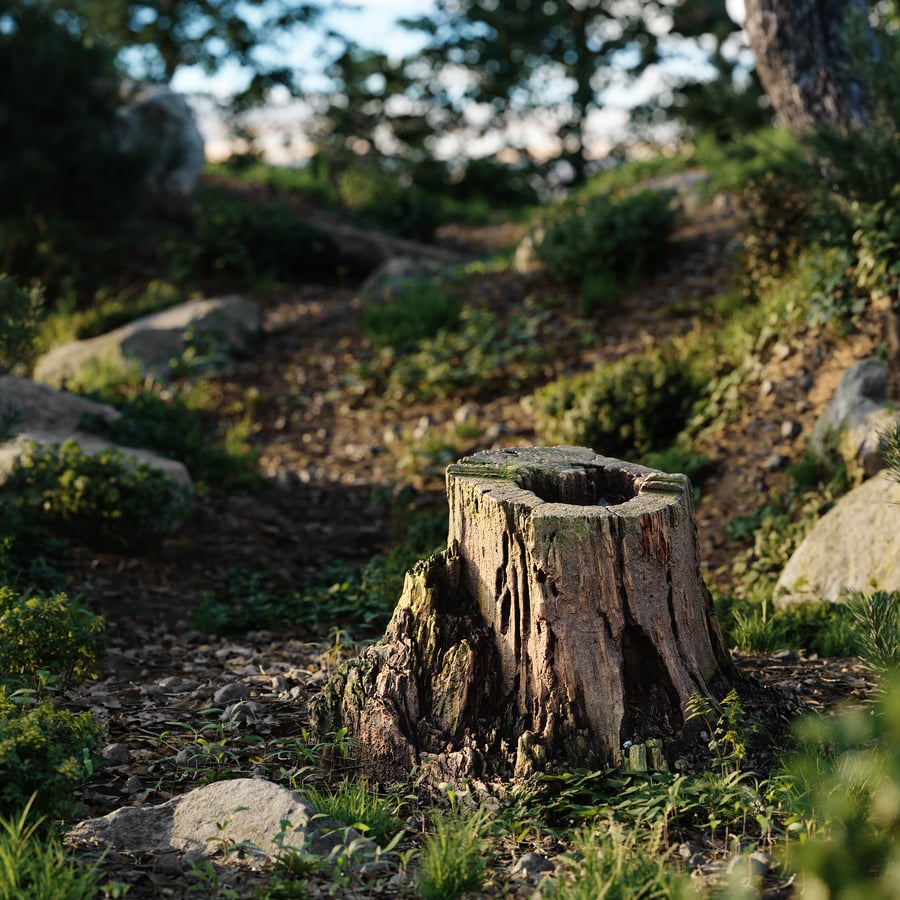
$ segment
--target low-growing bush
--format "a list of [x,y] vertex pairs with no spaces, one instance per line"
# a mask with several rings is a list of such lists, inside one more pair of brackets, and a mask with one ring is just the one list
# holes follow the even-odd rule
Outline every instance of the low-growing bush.
[[0,355],[0,374],[4,374],[29,358],[34,338],[43,306],[43,292],[38,288],[25,289],[13,278],[0,272]]
[[92,613],[75,600],[62,593],[50,595],[35,594],[25,597],[7,586],[0,588],[0,683],[16,684],[33,680],[41,670],[47,671],[64,686],[92,675],[101,645],[104,623],[102,618]]
[[33,444],[18,461],[5,483],[4,490],[14,497],[16,507],[25,518],[50,532],[100,548],[139,551],[156,545],[165,533],[185,515],[187,507],[184,490],[162,472],[146,464],[129,461],[120,450],[108,448],[93,455],[85,454],[73,439],[57,447]]
[[0,816],[14,815],[24,809],[34,794],[33,810],[52,818],[60,818],[71,814],[75,807],[73,790],[92,770],[91,755],[101,744],[101,731],[89,714],[73,715],[67,711],[57,709],[49,701],[30,706],[16,701],[22,699],[7,694],[6,688],[0,685]]
[[563,205],[549,215],[536,232],[535,254],[552,278],[582,287],[590,311],[614,301],[623,290],[633,286],[664,248],[675,221],[677,209],[672,192],[644,191],[616,197],[609,195]]
[[237,282],[250,285],[259,281],[302,281],[331,280],[336,276],[340,263],[339,255],[332,241],[324,232],[304,222],[297,211],[283,203],[253,203],[219,189],[208,188],[198,191],[194,203],[194,223],[191,235],[172,240],[164,254],[169,263],[171,280],[180,285]]
[[544,442],[588,446],[605,455],[635,458],[668,447],[685,426],[692,408],[702,391],[702,386],[676,346],[667,344],[643,353],[627,356],[615,362],[601,364],[591,372],[563,377],[536,391],[535,428]]

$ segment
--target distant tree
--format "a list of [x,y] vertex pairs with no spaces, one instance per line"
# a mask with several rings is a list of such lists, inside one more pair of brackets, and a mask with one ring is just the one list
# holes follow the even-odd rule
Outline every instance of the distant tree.
[[247,102],[263,99],[270,88],[280,84],[296,90],[296,71],[286,64],[278,43],[288,38],[295,26],[311,24],[321,11],[318,0],[138,0],[45,0],[46,5],[57,13],[59,19],[81,30],[86,37],[99,38],[113,49],[128,73],[142,80],[168,83],[180,67],[199,66],[208,74],[217,73],[226,63],[241,66],[249,75],[249,81],[239,98]]
[[[638,2],[634,0],[437,0],[435,14],[406,22],[407,26],[429,34],[429,44],[421,58],[430,65],[426,70],[429,91],[434,103],[461,122],[467,105],[479,104],[481,116],[494,131],[516,120],[524,120],[538,112],[545,120],[551,117],[560,146],[559,157],[571,166],[574,184],[584,181],[589,161],[588,117],[601,106],[603,90],[640,71],[657,57],[656,41],[649,25],[665,6],[663,2]],[[509,143],[522,151],[530,139],[524,137]]]

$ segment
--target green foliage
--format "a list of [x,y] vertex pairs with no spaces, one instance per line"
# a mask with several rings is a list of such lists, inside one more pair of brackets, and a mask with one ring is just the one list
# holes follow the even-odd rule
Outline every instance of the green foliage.
[[900,422],[899,422],[888,428],[881,438],[881,450],[884,461],[888,471],[895,480],[900,480]]
[[900,182],[892,187],[888,196],[868,205],[857,204],[852,207],[852,223],[854,227],[852,241],[856,259],[853,272],[857,285],[863,290],[892,296],[896,302],[900,294]]
[[802,874],[807,894],[843,900],[865,897],[875,900],[890,900],[898,895],[900,864],[900,686],[894,677],[876,698],[873,709],[853,709],[834,717],[803,719],[797,730],[801,748],[784,766],[793,788],[791,800],[796,820],[813,824],[811,838],[791,846],[787,863]]
[[807,195],[796,179],[782,172],[770,171],[746,183],[738,197],[742,215],[740,262],[745,275],[753,285],[760,285],[787,272],[809,240],[808,229]]
[[611,195],[565,204],[548,216],[537,228],[535,254],[552,278],[582,286],[588,311],[611,304],[621,291],[634,286],[664,249],[677,213],[673,193],[647,190],[616,197]]
[[36,706],[25,703],[27,696],[7,695],[6,688],[0,685],[0,816],[11,816],[24,808],[34,794],[34,809],[53,818],[63,817],[73,812],[73,788],[92,771],[91,754],[101,743],[101,731],[89,714],[73,715],[67,711],[56,709],[51,702],[39,702]]
[[0,818],[0,899],[8,900],[92,900],[99,895],[99,864],[84,866],[77,864],[65,851],[57,835],[45,832],[43,818],[33,816],[32,809],[33,801],[31,797],[21,810],[10,814],[8,818]]
[[16,280],[0,272],[0,309],[2,313],[0,320],[0,374],[7,372],[30,357],[32,342],[36,333],[43,306],[43,292],[40,288],[23,289]]
[[186,506],[183,490],[162,472],[143,463],[133,465],[116,449],[108,448],[93,455],[86,455],[74,440],[70,439],[58,447],[33,445],[17,462],[5,485],[23,516],[48,531],[98,547],[137,551],[156,544],[167,530],[184,516]]
[[202,399],[202,385],[195,381],[192,387],[198,393],[165,391],[160,384],[150,384],[143,378],[120,380],[113,379],[98,390],[90,392],[94,398],[118,407],[121,417],[111,423],[99,418],[82,421],[82,427],[101,434],[119,445],[150,448],[163,455],[183,462],[188,469],[198,489],[204,490],[211,486],[234,489],[256,485],[258,454],[240,439],[239,427],[232,425],[229,433],[227,421],[217,422],[211,414],[198,406]]
[[372,165],[357,165],[341,172],[337,179],[340,196],[346,208],[361,220],[401,235],[419,240],[427,240],[432,237],[440,221],[439,217],[440,205],[435,200],[403,176]]
[[306,789],[305,796],[319,813],[329,816],[354,828],[373,840],[381,847],[388,845],[404,826],[397,816],[398,806],[396,798],[382,796],[366,779],[359,777],[345,779],[336,789]]
[[848,595],[847,600],[858,642],[858,656],[882,676],[900,668],[900,592],[877,591],[867,594],[854,590]]
[[397,286],[393,297],[384,302],[376,302],[366,306],[363,311],[360,326],[362,333],[376,347],[391,348],[396,355],[410,352],[422,341],[432,338],[441,330],[455,331],[460,323],[461,306],[453,291],[439,282],[411,280]]
[[37,678],[41,670],[49,671],[64,686],[92,675],[97,656],[101,648],[104,621],[62,592],[51,596],[39,595],[23,596],[5,585],[0,588],[0,683],[19,683]]
[[486,840],[491,824],[491,814],[485,809],[469,812],[454,804],[448,812],[435,811],[432,816],[431,829],[424,838],[420,859],[420,867],[416,883],[417,894],[423,900],[454,900],[469,891],[478,891],[483,887],[488,863]]
[[116,72],[111,57],[102,42],[89,42],[54,18],[43,3],[15,2],[4,7],[5,26],[0,34],[0,119],[4,136],[0,153],[0,271],[39,277],[55,293],[64,282],[81,283],[94,267],[106,239],[113,237],[137,206],[144,162],[120,154],[115,145],[115,110],[118,104]]
[[551,316],[548,310],[529,310],[514,314],[505,322],[488,310],[466,305],[459,310],[459,319],[455,328],[443,327],[431,338],[422,338],[408,353],[397,353],[390,346],[358,368],[357,375],[366,382],[371,383],[388,399],[405,403],[415,400],[425,401],[476,394],[502,385],[517,386],[525,384],[538,373],[544,354],[536,339],[543,324]]
[[222,189],[199,189],[194,199],[194,223],[191,235],[170,241],[163,256],[170,266],[170,277],[176,284],[185,286],[230,283],[249,285],[267,281],[309,281],[334,279],[340,263],[337,251],[328,235],[303,221],[298,212],[285,203],[266,202],[255,203]]
[[573,852],[563,857],[564,867],[561,875],[551,881],[542,888],[540,895],[545,900],[629,900],[634,897],[649,900],[677,900],[695,895],[688,878],[668,869],[662,849],[662,821],[648,829],[628,829],[613,821],[603,825],[583,828],[573,836]]
[[383,630],[401,594],[405,575],[415,562],[432,554],[443,539],[435,522],[425,519],[407,525],[406,533],[399,543],[387,553],[376,554],[360,567],[353,567],[339,560],[326,564],[316,578],[302,590],[297,590],[283,573],[234,571],[222,591],[205,594],[195,609],[192,617],[195,628],[215,634],[233,633],[266,627],[279,628],[340,623],[377,632]]
[[563,377],[537,391],[535,417],[537,430],[544,442],[563,443],[592,447],[605,455],[633,458],[667,447],[685,426],[693,406],[701,394],[702,385],[698,377],[691,369],[678,346],[671,343],[609,363],[600,364],[591,372]]

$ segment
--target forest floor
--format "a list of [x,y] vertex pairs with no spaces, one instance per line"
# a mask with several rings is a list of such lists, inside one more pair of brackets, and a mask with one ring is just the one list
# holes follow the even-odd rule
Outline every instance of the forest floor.
[[[259,449],[263,486],[250,492],[213,492],[198,502],[194,515],[157,553],[135,558],[75,549],[66,563],[73,587],[107,622],[107,646],[100,677],[71,696],[72,709],[91,710],[108,729],[108,741],[128,746],[130,762],[104,766],[86,786],[85,815],[101,815],[121,805],[162,801],[195,785],[198,772],[177,767],[176,753],[221,729],[210,699],[220,685],[242,678],[266,711],[247,729],[276,745],[301,738],[307,703],[349,648],[330,639],[328,629],[285,627],[283,632],[256,631],[233,638],[204,635],[190,626],[190,611],[204,595],[222,589],[235,569],[282,572],[298,586],[335,558],[360,563],[391,544],[399,486],[413,488],[413,508],[439,508],[444,501],[441,474],[447,450],[434,436],[449,436],[456,456],[487,448],[537,443],[530,399],[536,387],[563,373],[584,370],[642,347],[649,341],[691,330],[715,297],[734,288],[733,248],[738,224],[729,205],[710,200],[683,219],[652,277],[614,309],[586,320],[577,301],[540,277],[486,269],[468,301],[504,317],[539,297],[547,310],[538,339],[546,352],[541,370],[525,383],[429,402],[385,402],[361,389],[356,366],[372,353],[358,327],[362,304],[357,286],[307,286],[283,289],[261,298],[265,332],[256,352],[210,382],[224,407],[253,395],[253,441]],[[726,524],[787,489],[786,465],[800,461],[813,425],[846,368],[883,341],[876,324],[846,339],[812,325],[778,335],[762,353],[758,369],[744,390],[743,412],[700,448],[711,460],[698,488],[697,523],[706,580],[728,587],[728,566],[740,545],[727,540]],[[814,708],[829,711],[869,695],[873,682],[858,660],[822,660],[791,653],[752,657],[736,653],[737,664],[766,681],[791,689]],[[133,884],[129,897],[187,896],[183,872],[161,869],[157,860],[120,856],[107,860],[111,878]],[[472,257],[510,245],[520,233],[507,229],[445,229],[440,239]],[[291,763],[276,754],[259,765],[269,774],[284,771]],[[460,416],[478,425],[471,438],[459,438]],[[785,437],[788,420],[799,424],[797,436]]]

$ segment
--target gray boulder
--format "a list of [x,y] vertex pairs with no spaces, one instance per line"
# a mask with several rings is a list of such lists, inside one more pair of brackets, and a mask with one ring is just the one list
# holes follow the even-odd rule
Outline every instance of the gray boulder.
[[887,472],[880,472],[846,495],[819,520],[791,557],[777,582],[774,602],[781,604],[808,599],[838,601],[845,590],[900,590],[900,483]]
[[[101,817],[82,821],[67,833],[66,843],[77,845],[99,845],[136,854],[168,854],[174,851],[190,860],[213,856],[223,848],[240,844],[244,853],[257,860],[276,856],[284,846],[326,857],[334,849],[360,839],[360,834],[331,818],[319,816],[314,808],[295,792],[262,779],[243,778],[215,782],[155,806],[130,806],[121,808]],[[372,846],[370,842],[362,842],[359,847]],[[234,856],[228,861],[240,861]]]
[[184,97],[163,86],[152,86],[137,91],[117,112],[117,131],[118,145],[123,152],[140,154],[146,158],[148,167],[144,187],[147,199],[153,211],[174,220],[186,220],[190,218],[192,198],[205,164],[204,141],[196,123],[193,111]]
[[869,359],[856,363],[845,372],[829,403],[817,421],[810,439],[810,447],[821,460],[843,461],[852,480],[857,484],[884,467],[880,447],[881,436],[899,417],[887,407],[888,372],[885,367],[875,360]]
[[163,379],[170,373],[172,362],[181,359],[192,342],[201,352],[213,355],[245,353],[261,330],[260,310],[256,303],[239,295],[191,301],[136,320],[103,335],[56,347],[37,361],[34,371],[34,379],[58,387],[93,363],[122,369],[136,362],[144,373]]
[[359,289],[359,298],[367,304],[397,300],[410,288],[440,280],[446,277],[450,267],[443,263],[422,257],[398,256],[385,260],[363,283]]
[[[70,438],[76,441],[84,453],[91,455],[111,446],[111,442],[81,429],[80,424],[83,416],[95,416],[108,423],[113,422],[121,416],[113,407],[21,378],[9,375],[0,376],[0,414],[9,414],[13,416],[9,435],[5,441],[0,437],[0,484],[31,444],[52,445],[61,444]],[[184,464],[142,448],[118,447],[125,457],[147,464],[165,473],[175,482],[188,490],[192,490],[192,480]]]

